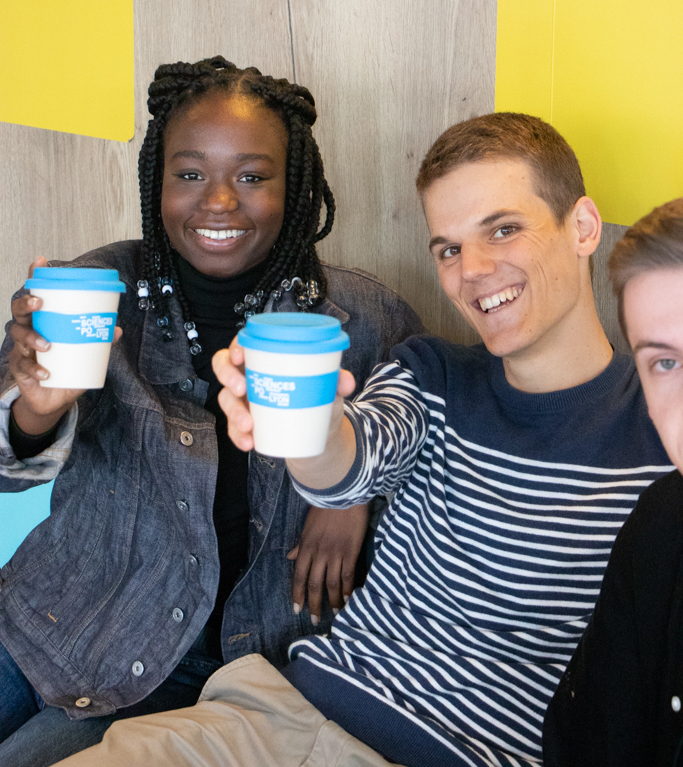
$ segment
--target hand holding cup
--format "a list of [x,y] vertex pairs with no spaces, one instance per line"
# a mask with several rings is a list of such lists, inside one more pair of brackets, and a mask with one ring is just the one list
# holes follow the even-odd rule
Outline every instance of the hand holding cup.
[[[228,349],[221,350],[214,355],[212,362],[213,369],[220,383],[225,387],[219,394],[218,401],[228,419],[228,434],[235,445],[241,450],[248,451],[254,447],[254,421],[250,411],[247,396],[247,383],[245,373],[245,353],[236,336]],[[336,390],[336,397],[333,404],[328,441],[332,441],[336,432],[339,430],[343,415],[343,398],[351,394],[355,388],[355,382],[352,373],[342,369],[339,373]]]
[[[37,354],[49,351],[52,345],[33,328],[33,315],[44,307],[42,298],[32,295],[25,295],[12,302],[12,313],[14,322],[10,329],[10,334],[14,342],[14,346],[8,357],[9,369],[19,388],[20,396],[13,404],[14,417],[20,429],[30,434],[39,434],[49,430],[84,392],[86,388],[46,387],[45,383],[50,377],[48,370],[37,361]],[[40,256],[29,268],[29,280],[33,277],[35,268],[44,269],[48,262]],[[122,331],[117,326],[113,335],[113,342],[118,341]]]

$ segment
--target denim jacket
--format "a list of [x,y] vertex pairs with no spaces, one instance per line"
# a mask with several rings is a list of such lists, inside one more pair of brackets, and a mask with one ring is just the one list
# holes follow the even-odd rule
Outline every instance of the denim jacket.
[[[0,574],[0,640],[47,704],[64,708],[71,719],[108,714],[143,699],[169,675],[203,628],[211,612],[219,579],[219,559],[212,514],[218,459],[213,416],[204,407],[208,384],[195,376],[178,306],[173,312],[174,341],[162,343],[153,314],[138,310],[135,284],[139,273],[140,241],[126,241],[97,249],[63,266],[116,268],[128,288],[120,303],[118,323],[125,332],[112,351],[105,388],[84,393],[62,422],[55,443],[38,456],[18,462],[7,440],[8,408],[19,392],[7,372],[11,338],[6,337],[0,355],[0,492],[16,492],[55,478],[50,517],[32,531]],[[249,564],[225,604],[222,638],[224,661],[258,651],[277,666],[285,664],[287,647],[296,637],[326,629],[332,616],[329,607],[315,630],[306,610],[295,616],[292,609],[292,564],[285,556],[300,538],[308,507],[292,488],[283,461],[251,452],[248,478],[250,511]],[[418,317],[399,296],[366,273],[327,265],[328,297],[317,311],[339,318],[352,341],[343,361],[360,386],[376,364],[386,359],[392,346],[412,334],[424,331]]]

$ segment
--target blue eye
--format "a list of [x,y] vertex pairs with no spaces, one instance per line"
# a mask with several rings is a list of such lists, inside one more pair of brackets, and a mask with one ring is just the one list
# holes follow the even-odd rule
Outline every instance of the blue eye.
[[673,359],[668,358],[666,359],[661,359],[656,361],[655,366],[665,371],[670,371],[680,367],[680,363]]

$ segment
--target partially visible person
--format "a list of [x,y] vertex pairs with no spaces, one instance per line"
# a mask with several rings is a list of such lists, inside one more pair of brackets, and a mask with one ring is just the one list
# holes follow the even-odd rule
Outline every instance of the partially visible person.
[[[332,228],[335,207],[311,127],[317,118],[313,98],[307,89],[215,57],[192,64],[182,62],[159,66],[149,90],[150,119],[139,160],[143,240],[113,243],[53,268],[88,267],[117,269],[127,288],[119,307],[120,340],[113,348],[104,389],[84,391],[40,387],[48,372],[37,363],[35,353],[48,345],[32,327],[31,316],[42,303],[22,290],[11,304],[14,318],[0,353],[0,492],[15,492],[55,478],[50,518],[32,531],[0,574],[0,766],[43,767],[96,742],[116,719],[192,705],[209,675],[227,662],[258,651],[277,668],[285,664],[288,645],[299,636],[327,628],[352,591],[355,565],[366,529],[367,511],[362,505],[344,512],[310,508],[292,488],[283,461],[237,450],[227,437],[225,417],[216,400],[221,388],[210,366],[213,352],[228,345],[246,316],[256,311],[312,311],[339,318],[352,341],[344,359],[362,382],[396,343],[423,329],[418,317],[400,297],[366,272],[320,264],[315,246]],[[320,608],[325,585],[329,598]]]
[[[600,238],[601,220],[594,202],[586,196],[577,158],[554,128],[531,116],[500,113],[471,119],[447,130],[427,153],[417,181],[431,235],[430,246],[443,290],[485,342],[468,348],[431,337],[414,338],[396,347],[352,403],[338,398],[326,452],[317,458],[288,460],[288,468],[309,503],[345,506],[381,492],[396,492],[378,531],[375,559],[367,579],[332,623],[331,635],[298,639],[289,651],[293,661],[279,673],[256,655],[225,666],[206,684],[200,704],[169,717],[152,716],[114,725],[102,744],[59,767],[131,765],[280,765],[319,764],[300,759],[302,741],[317,744],[327,725],[338,726],[388,760],[412,767],[527,767],[540,764],[543,717],[548,703],[591,614],[614,538],[644,488],[671,468],[648,414],[632,358],[614,353],[600,324],[593,299],[589,263]],[[214,368],[226,388],[220,395],[233,441],[244,450],[252,446],[251,419],[244,397],[243,350],[236,344],[214,356]],[[283,697],[294,701],[312,727],[281,715]],[[355,383],[347,371],[340,377],[339,394],[350,395]],[[260,758],[276,736],[278,759]],[[244,744],[245,720],[253,750],[234,752]]]
[[646,490],[616,539],[593,617],[550,703],[544,726],[544,762],[547,767],[675,767],[683,764],[683,476],[683,201],[682,197],[655,209],[629,229],[614,248],[609,263],[622,329],[633,351],[651,417],[676,470],[657,481]]

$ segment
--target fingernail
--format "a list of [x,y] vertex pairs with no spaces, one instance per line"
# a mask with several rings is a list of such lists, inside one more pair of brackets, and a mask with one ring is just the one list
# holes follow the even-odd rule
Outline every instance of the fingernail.
[[298,603],[294,602],[293,605],[293,612],[298,615],[300,613],[301,607]]
[[36,339],[36,344],[40,349],[44,350],[46,350],[50,347],[50,343],[44,339],[40,338]]
[[335,616],[338,614],[339,614],[340,610],[339,608],[333,608],[333,612]]
[[38,370],[37,372],[36,370],[36,375],[39,379],[44,380],[48,378],[49,374],[47,371],[43,370]]
[[317,626],[319,622],[319,619],[317,615],[312,614],[311,617],[311,622],[313,626]]
[[33,307],[37,305],[38,303],[38,299],[34,297],[33,297],[29,299],[28,304],[29,307]]
[[348,603],[349,599],[350,599],[350,595],[344,595],[343,597],[345,604]]

